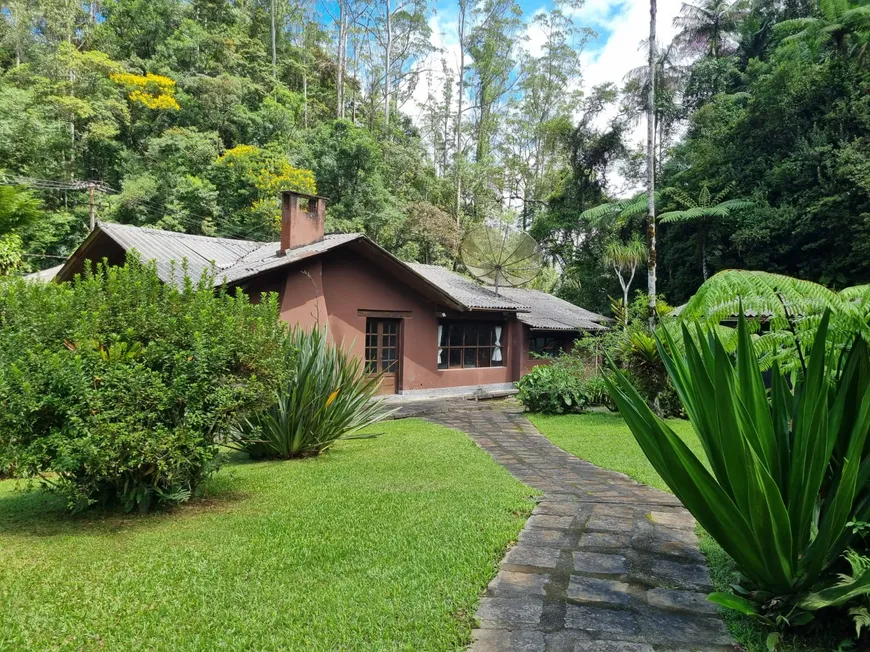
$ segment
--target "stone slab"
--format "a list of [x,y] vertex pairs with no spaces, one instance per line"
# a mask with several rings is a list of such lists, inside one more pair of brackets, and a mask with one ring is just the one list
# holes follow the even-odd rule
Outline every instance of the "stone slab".
[[623,574],[627,572],[626,558],[622,555],[584,551],[574,551],[573,556],[574,570],[580,572],[596,574],[619,575]]
[[481,622],[481,626],[486,628],[488,622],[490,628],[495,623],[502,623],[506,625],[523,623],[535,626],[539,623],[543,607],[542,601],[538,599],[526,598],[484,597],[480,601],[476,616]]
[[565,621],[565,628],[580,629],[600,633],[612,634],[618,636],[632,636],[638,632],[638,625],[634,615],[631,611],[623,610],[613,610],[593,607],[568,604],[566,608]]
[[487,589],[495,595],[537,595],[542,596],[546,593],[545,589],[546,585],[549,580],[549,576],[544,574],[518,572],[502,569],[490,583]]
[[623,582],[580,576],[571,576],[566,594],[569,599],[583,603],[598,603],[604,605],[625,605],[630,601],[629,585]]
[[558,563],[560,555],[560,550],[553,548],[541,546],[534,546],[518,545],[510,550],[504,560],[504,563],[519,566],[528,566],[548,569],[552,569],[556,567]]

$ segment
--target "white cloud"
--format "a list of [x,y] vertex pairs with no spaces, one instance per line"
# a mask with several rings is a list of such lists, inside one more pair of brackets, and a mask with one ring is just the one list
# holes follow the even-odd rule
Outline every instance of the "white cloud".
[[[605,82],[610,81],[620,84],[627,73],[634,68],[645,65],[647,57],[646,50],[640,50],[640,41],[648,37],[649,29],[649,2],[645,0],[631,0],[621,3],[610,0],[592,0],[592,2],[620,8],[617,12],[608,17],[602,10],[599,14],[605,16],[599,24],[607,29],[608,35],[606,41],[600,48],[594,48],[584,54],[584,86],[588,89]],[[657,19],[657,40],[666,43],[670,42],[676,33],[672,19],[677,15],[682,4],[682,0],[660,0],[658,4]]]
[[[599,38],[590,42],[581,57],[582,67],[582,88],[588,92],[595,86],[607,82],[622,85],[625,76],[630,70],[646,64],[647,56],[645,48],[640,50],[640,42],[647,37],[649,30],[649,0],[587,0],[581,8],[573,12],[576,27],[589,27],[599,33]],[[441,71],[441,59],[446,60],[454,78],[458,68],[459,54],[456,11],[451,9],[431,17],[432,44],[439,50],[420,63],[421,68],[434,71],[430,76],[421,78],[411,101],[402,110],[418,120],[429,93],[429,78],[435,87],[431,90],[436,96],[440,96],[444,81]],[[657,0],[657,41],[669,43],[676,33],[673,22],[684,0]],[[522,47],[532,54],[540,54],[544,36],[539,26],[531,21],[531,17],[547,9],[542,7],[526,15],[528,23]],[[630,138],[634,142],[644,140],[646,131],[645,121],[641,120]]]

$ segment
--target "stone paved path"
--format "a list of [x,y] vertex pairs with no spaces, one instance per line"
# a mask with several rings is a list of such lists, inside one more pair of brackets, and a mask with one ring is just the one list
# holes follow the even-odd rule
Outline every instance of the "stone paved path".
[[675,497],[579,459],[548,442],[521,413],[494,409],[474,412],[452,412],[428,417],[431,421],[463,431],[522,482],[545,492],[514,546],[501,563],[498,574],[489,585],[476,613],[481,627],[474,631],[473,652],[729,652],[737,649],[712,604],[704,598],[712,588],[704,557],[698,550],[693,519]]

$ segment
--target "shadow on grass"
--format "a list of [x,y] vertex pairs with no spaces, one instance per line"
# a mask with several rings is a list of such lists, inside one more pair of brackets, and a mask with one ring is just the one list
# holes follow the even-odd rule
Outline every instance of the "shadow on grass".
[[23,481],[7,480],[3,484],[8,485],[18,483],[18,487],[6,492],[0,491],[0,536],[6,535],[40,537],[52,537],[68,535],[103,536],[131,530],[145,530],[163,525],[167,519],[191,518],[206,513],[231,509],[235,505],[246,500],[249,496],[243,489],[241,478],[230,469],[223,469],[203,483],[195,498],[186,503],[170,508],[156,509],[148,513],[127,513],[119,509],[108,509],[94,508],[82,514],[70,514],[62,496]]

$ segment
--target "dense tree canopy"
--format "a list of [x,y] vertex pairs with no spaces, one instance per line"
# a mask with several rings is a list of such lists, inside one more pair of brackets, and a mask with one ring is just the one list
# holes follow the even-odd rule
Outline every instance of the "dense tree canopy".
[[[227,237],[274,239],[278,223],[277,191],[292,188],[328,196],[327,229],[362,231],[403,258],[454,265],[462,234],[477,222],[506,222],[528,231],[541,243],[558,279],[555,291],[592,309],[605,310],[622,290],[605,254],[608,246],[645,235],[644,212],[590,216],[587,210],[635,195],[645,176],[643,147],[634,140],[648,100],[648,67],[583,92],[580,54],[591,32],[576,21],[575,2],[555,2],[551,10],[524,17],[514,0],[457,0],[460,69],[433,48],[428,19],[433,7],[422,0],[371,2],[348,0],[316,7],[305,0],[108,0],[100,3],[59,0],[8,0],[0,15],[0,198],[0,264],[5,272],[57,265],[88,231],[89,181],[95,186],[95,210],[100,219]],[[861,2],[699,0],[686,4],[676,22],[678,37],[656,46],[656,161],[659,215],[692,208],[685,202],[725,188],[741,206],[704,219],[663,219],[659,231],[659,289],[671,303],[683,303],[709,274],[730,266],[779,272],[838,287],[870,281],[870,79],[866,55],[870,10]],[[428,87],[428,100],[411,114],[409,102],[421,83]],[[543,36],[534,53],[522,43],[530,24]]]

